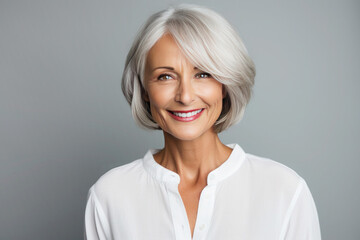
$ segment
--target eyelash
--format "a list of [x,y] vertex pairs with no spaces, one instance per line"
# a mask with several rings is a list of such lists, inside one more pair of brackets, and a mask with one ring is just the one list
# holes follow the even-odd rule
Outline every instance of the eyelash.
[[161,81],[169,80],[167,79],[162,79],[160,78],[168,76],[172,78],[173,78],[171,75],[167,74],[161,74],[157,79]]
[[201,72],[197,74],[196,75],[197,78],[199,75],[205,75],[207,76],[203,78],[211,78],[212,77],[209,73],[203,72]]
[[[201,72],[195,75],[196,78],[201,78],[200,75],[205,75],[207,76],[202,78],[210,78],[212,77],[209,73],[203,72]],[[157,79],[162,81],[169,80],[167,79],[161,79],[161,78],[169,76],[168,77],[174,78],[169,74],[161,74]]]

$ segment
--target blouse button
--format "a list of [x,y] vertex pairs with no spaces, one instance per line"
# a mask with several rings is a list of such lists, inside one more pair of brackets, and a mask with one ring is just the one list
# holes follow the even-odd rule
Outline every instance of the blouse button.
[[205,224],[203,224],[198,228],[201,230],[203,230],[205,228]]

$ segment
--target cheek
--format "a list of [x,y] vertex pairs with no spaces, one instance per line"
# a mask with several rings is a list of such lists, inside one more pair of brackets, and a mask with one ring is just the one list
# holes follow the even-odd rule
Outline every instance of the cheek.
[[152,111],[155,110],[157,113],[161,108],[165,108],[168,106],[172,99],[172,92],[170,88],[162,87],[154,87],[150,89],[149,88],[148,94],[149,92],[149,98]]
[[222,103],[222,95],[223,97],[222,91],[222,87],[217,84],[212,85],[214,86],[209,87],[205,87],[201,90],[203,98],[207,103],[209,105],[215,107],[220,107],[221,109]]
[[166,110],[172,100],[172,92],[171,88],[162,86],[153,86],[153,87],[148,89],[148,90],[150,105],[151,114],[156,123],[158,124],[160,128],[166,131],[167,127],[167,123],[166,118],[167,120],[167,114]]

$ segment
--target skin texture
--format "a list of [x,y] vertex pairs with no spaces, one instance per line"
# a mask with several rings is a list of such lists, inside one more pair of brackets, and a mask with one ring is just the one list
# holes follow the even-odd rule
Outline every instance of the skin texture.
[[[201,192],[207,184],[207,175],[222,164],[230,156],[232,149],[221,143],[220,139],[213,129],[214,124],[222,111],[222,101],[226,94],[223,85],[206,73],[193,66],[184,55],[170,34],[164,34],[150,50],[148,54],[145,69],[145,88],[144,99],[150,103],[151,114],[163,131],[165,143],[164,148],[153,156],[155,161],[166,168],[177,173],[180,177],[179,192],[182,198],[187,214],[192,236],[195,226],[198,206]],[[199,118],[189,122],[175,120],[168,111],[183,111],[192,110],[204,108]]]

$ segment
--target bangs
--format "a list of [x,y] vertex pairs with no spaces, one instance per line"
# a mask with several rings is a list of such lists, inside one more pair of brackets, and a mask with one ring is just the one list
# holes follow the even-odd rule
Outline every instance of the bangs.
[[225,59],[221,55],[221,39],[217,39],[216,35],[210,32],[214,29],[209,28],[206,24],[198,19],[188,15],[177,13],[180,15],[168,20],[166,24],[166,30],[171,34],[183,53],[194,66],[211,74],[215,79],[224,84],[227,84],[223,80],[229,77],[224,68],[226,64],[221,64],[221,60]]

